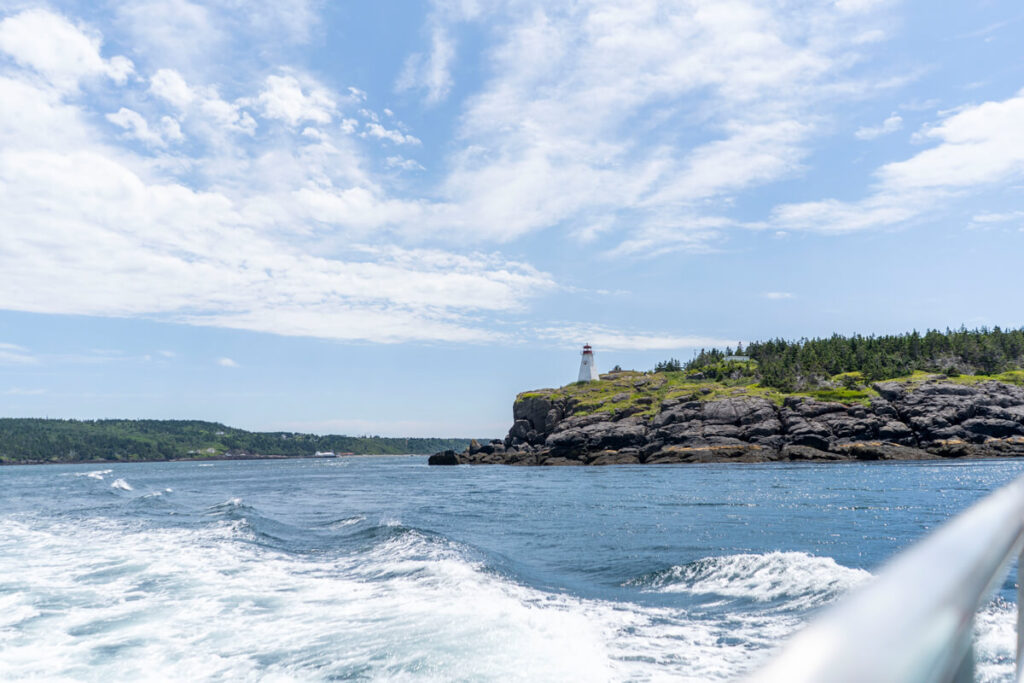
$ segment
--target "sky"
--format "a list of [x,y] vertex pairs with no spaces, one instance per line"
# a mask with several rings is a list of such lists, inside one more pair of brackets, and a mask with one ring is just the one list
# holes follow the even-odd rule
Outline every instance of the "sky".
[[937,4],[922,0],[578,0],[562,3],[527,0],[387,0],[352,3],[288,0],[0,1],[0,415],[12,417],[209,419],[248,429],[402,436],[501,436],[508,430],[515,393],[574,381],[582,343],[594,344],[598,368],[651,368],[658,360],[691,358],[697,349],[762,339],[1024,324],[1024,7],[1016,0]]

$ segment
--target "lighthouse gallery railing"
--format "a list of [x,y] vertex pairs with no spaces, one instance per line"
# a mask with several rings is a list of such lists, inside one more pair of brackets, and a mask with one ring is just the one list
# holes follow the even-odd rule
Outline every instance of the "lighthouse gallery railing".
[[[985,498],[889,562],[867,586],[827,610],[783,647],[777,656],[745,680],[752,683],[918,683],[948,681],[963,683],[974,680],[973,625],[975,614],[1005,578],[1011,560],[1020,554],[1024,541],[1024,476]],[[1024,599],[1018,580],[1017,599],[1017,680],[1022,682],[1022,651],[1024,644],[1021,606]]]

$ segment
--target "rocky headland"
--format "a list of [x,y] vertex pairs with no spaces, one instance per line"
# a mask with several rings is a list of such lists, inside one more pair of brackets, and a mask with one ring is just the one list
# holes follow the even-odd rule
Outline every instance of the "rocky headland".
[[912,377],[841,390],[786,395],[757,385],[732,387],[696,381],[676,373],[646,373],[626,372],[603,375],[600,381],[519,394],[513,406],[514,422],[505,439],[482,444],[474,441],[464,452],[443,451],[430,457],[431,465],[480,464],[536,465],[554,466],[731,462],[901,460],[1024,456],[1024,390],[1015,374],[1002,379],[916,374]]

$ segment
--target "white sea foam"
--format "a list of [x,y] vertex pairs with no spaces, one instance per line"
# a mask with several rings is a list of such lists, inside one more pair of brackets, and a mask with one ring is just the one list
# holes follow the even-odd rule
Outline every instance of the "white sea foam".
[[764,554],[742,554],[708,558],[664,572],[651,582],[651,588],[663,592],[684,592],[696,594],[712,594],[764,602],[787,599],[787,607],[805,609],[831,601],[870,578],[870,573],[861,569],[843,567],[828,557],[818,557],[799,552],[773,552]]
[[98,480],[104,480],[104,475],[112,473],[112,469],[106,469],[104,470],[96,470],[87,472],[75,473],[74,472],[74,476],[79,477],[86,477]]
[[[785,588],[773,586],[756,559],[709,558],[709,569],[688,583],[753,598],[755,609],[722,612],[722,616],[692,615],[683,610],[577,598],[527,587],[491,573],[459,545],[402,528],[364,552],[331,557],[290,555],[251,543],[253,531],[238,519],[195,529],[162,529],[103,520],[75,524],[25,519],[0,525],[0,570],[6,593],[0,597],[0,646],[8,677],[87,680],[155,678],[219,680],[361,678],[376,680],[657,680],[711,681],[732,679],[800,625],[800,618],[757,607],[757,600],[790,600],[811,582],[800,579]],[[996,681],[1005,667],[994,660],[1012,644],[1012,610],[996,605],[979,620],[979,652],[995,663],[978,671]],[[767,553],[764,562],[798,568],[809,563],[818,579],[828,584],[849,582],[851,569],[789,553]],[[743,583],[738,564],[746,561],[763,579]],[[728,586],[733,572],[738,586]]]
[[365,521],[365,517],[360,515],[353,517],[338,520],[329,524],[327,528],[334,530],[358,524],[361,522]]
[[133,487],[127,482],[122,478],[118,478],[111,484],[111,488],[126,491],[132,491]]
[[977,661],[975,680],[979,683],[994,683],[998,681],[1010,681],[1014,679],[1015,665],[1016,623],[1016,605],[996,599],[978,613],[975,623],[975,650]]

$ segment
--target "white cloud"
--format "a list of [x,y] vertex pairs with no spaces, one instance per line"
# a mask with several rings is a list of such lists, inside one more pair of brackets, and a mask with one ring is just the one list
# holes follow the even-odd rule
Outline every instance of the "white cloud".
[[396,83],[396,90],[400,92],[422,88],[426,93],[425,98],[427,103],[435,104],[445,99],[453,86],[453,79],[451,75],[451,69],[455,54],[455,45],[448,33],[441,25],[435,25],[431,32],[431,48],[429,54],[415,53],[409,56]]
[[272,75],[267,77],[264,89],[256,99],[266,117],[282,120],[293,127],[304,121],[310,121],[323,124],[329,123],[336,108],[336,104],[330,93],[325,89],[317,85],[304,85],[294,75],[276,76]]
[[[545,3],[487,4],[488,19],[503,26],[498,42],[485,53],[486,82],[466,99],[455,150],[447,161],[450,170],[440,188],[440,201],[419,228],[475,240],[512,240],[528,232],[559,227],[583,240],[592,239],[597,225],[603,235],[622,237],[614,255],[704,249],[730,221],[725,217],[743,190],[798,175],[813,139],[839,100],[859,97],[883,85],[846,77],[847,69],[859,60],[863,35],[874,27],[869,7],[860,7],[856,16],[827,5],[794,8],[745,0],[680,3],[586,0],[567,7]],[[427,28],[446,30],[467,17],[438,1]],[[414,56],[398,85],[424,84],[425,58]]]
[[984,213],[975,215],[971,220],[975,223],[1000,223],[1024,219],[1024,211],[1010,211],[1012,212],[994,213]]
[[773,210],[772,221],[768,226],[788,230],[804,230],[820,232],[841,233],[895,225],[909,220],[919,214],[929,204],[924,197],[907,195],[902,197],[889,194],[877,194],[859,202],[846,202],[832,199],[794,204],[780,205]]
[[23,347],[15,344],[7,343],[0,343],[0,364],[7,364],[18,365],[33,364],[37,362],[37,358],[29,351]]
[[174,118],[167,116],[162,116],[160,120],[162,134],[165,140],[173,142],[181,142],[184,138],[179,122]]
[[850,13],[861,13],[876,9],[889,3],[892,0],[836,0],[835,3],[836,8],[843,12]]
[[537,337],[551,340],[563,346],[575,348],[584,343],[592,344],[596,352],[607,350],[668,350],[719,347],[723,347],[735,345],[735,341],[695,335],[677,335],[640,332],[626,332],[599,326],[580,324],[568,324],[541,328],[534,330]]
[[787,292],[763,292],[761,297],[771,300],[781,300],[790,299],[794,298],[794,294]]
[[118,3],[116,11],[119,25],[131,36],[134,51],[156,66],[174,68],[194,75],[203,71],[205,64],[218,63],[214,56],[220,53],[229,39],[229,34],[211,6],[205,6],[185,0],[135,0],[131,2]]
[[911,190],[923,188],[967,187],[998,182],[1021,174],[1024,169],[1024,126],[1020,125],[1024,117],[1024,89],[1005,101],[992,101],[963,109],[922,133],[925,138],[939,142],[938,146],[920,153],[905,161],[885,165],[879,171],[880,181],[887,186],[902,190]]
[[861,127],[855,133],[855,137],[862,140],[869,140],[898,131],[902,128],[903,122],[902,117],[897,114],[893,113],[882,124],[872,127]]
[[47,390],[41,389],[27,389],[19,387],[12,387],[4,392],[6,395],[23,396],[33,396],[45,394]]
[[211,4],[229,10],[236,10],[240,7],[245,8],[242,13],[233,12],[230,16],[234,19],[242,18],[256,34],[280,40],[282,36],[289,42],[300,43],[308,40],[321,20],[317,10],[321,4],[320,0],[246,0],[240,3],[236,0],[214,0]]
[[[0,258],[0,309],[101,316],[145,316],[159,320],[337,339],[394,342],[411,340],[484,342],[501,337],[492,332],[494,321],[556,287],[550,275],[492,253],[384,246],[395,240],[382,230],[404,230],[420,218],[437,216],[445,207],[425,201],[396,199],[366,171],[358,140],[326,125],[312,139],[298,132],[312,126],[298,125],[256,145],[231,133],[253,133],[257,122],[244,109],[250,105],[289,124],[330,122],[340,106],[352,106],[360,96],[339,97],[309,79],[290,72],[265,79],[262,92],[228,101],[220,96],[217,85],[189,81],[178,69],[164,68],[114,94],[109,121],[156,150],[142,155],[103,131],[107,122],[90,101],[70,100],[37,78],[11,78],[8,66],[0,65]],[[160,146],[184,137],[186,131],[197,142],[170,155]],[[419,142],[413,136],[381,128],[385,137],[408,144]],[[9,361],[26,355],[16,349],[2,349]],[[362,246],[357,237],[372,233],[374,247]]]
[[180,109],[184,109],[196,99],[196,95],[183,78],[176,70],[164,68],[157,71],[150,79],[150,92],[174,105]]
[[924,129],[921,139],[935,141],[937,145],[903,161],[886,164],[875,172],[877,180],[873,193],[858,201],[843,201],[832,199],[777,206],[767,227],[834,232],[844,232],[897,225],[939,209],[954,195],[1017,180],[1024,176],[1024,128],[1019,124],[1024,118],[1024,90],[1009,99],[958,108],[937,125]]
[[63,16],[44,9],[29,9],[0,21],[0,51],[6,52],[18,63],[33,69],[41,74],[57,87],[65,90],[74,89],[83,78],[104,75],[122,84],[134,70],[130,60],[120,55],[108,60],[103,59],[100,54],[102,42],[98,36],[88,34]]
[[[417,161],[380,151],[366,140],[420,145],[402,124],[365,109],[363,129],[355,112],[368,95],[354,86],[340,93],[276,62],[223,79],[192,64],[192,56],[223,48],[227,0],[216,0],[202,7],[183,0],[169,0],[160,7],[147,1],[119,11],[138,36],[153,37],[155,49],[132,45],[159,69],[146,81],[127,81],[123,100],[109,104],[113,123],[154,148],[144,156],[101,132],[89,103],[65,100],[35,77],[0,75],[0,272],[4,273],[0,307],[59,313],[129,316],[339,339],[484,341],[494,338],[493,323],[555,288],[552,276],[479,247],[555,226],[582,239],[612,243],[611,254],[649,255],[677,249],[702,250],[737,222],[727,217],[735,197],[747,188],[797,175],[825,111],[839,98],[862,95],[866,85],[843,80],[844,70],[858,58],[854,34],[870,30],[870,16],[846,23],[831,9],[791,10],[744,0],[677,4],[586,0],[569,8],[533,2],[506,7],[488,3],[502,29],[483,56],[484,86],[464,101],[450,155],[435,166],[451,170],[421,195],[397,193],[420,180],[379,168],[419,169]],[[451,90],[454,23],[485,9],[439,10],[428,22],[432,50],[417,66],[417,86],[439,101]],[[710,340],[666,334],[638,334],[596,329],[602,341],[628,348],[672,348]],[[268,128],[256,137],[256,116],[284,122]],[[458,254],[416,246],[453,244]],[[180,40],[182,59],[155,60],[172,52]],[[187,134],[191,144],[159,151]],[[146,8],[156,11],[146,29]]]
[[411,159],[407,159],[401,156],[390,156],[386,158],[386,165],[390,168],[397,168],[408,171],[425,170],[421,164],[415,160]]
[[996,225],[1012,222],[1019,223],[1024,229],[1024,211],[1011,211],[1007,212],[988,212],[974,215],[968,226],[969,229],[976,229],[987,228]]
[[238,363],[232,359],[227,357],[222,357],[217,360],[217,364],[223,367],[234,368],[239,367]]
[[125,135],[130,138],[138,140],[148,145],[166,148],[168,141],[179,141],[184,138],[179,125],[174,119],[166,116],[161,118],[161,130],[151,129],[148,123],[139,113],[127,108],[123,107],[117,112],[106,115],[107,120],[125,130]]
[[[492,254],[451,254],[438,250],[362,247],[350,240],[326,257],[278,226],[302,225],[321,218],[336,227],[350,222],[355,230],[373,229],[388,220],[405,221],[418,215],[418,204],[388,199],[373,187],[317,188],[317,181],[364,182],[337,139],[287,150],[261,149],[259,157],[230,166],[221,159],[191,161],[217,174],[217,187],[198,192],[170,179],[126,150],[102,147],[85,111],[60,102],[50,91],[0,77],[0,108],[0,272],[4,272],[0,309],[55,313],[124,316],[144,315],[162,320],[338,339],[394,342],[407,340],[482,341],[495,338],[488,330],[487,318],[522,309],[528,300],[555,287],[549,275]],[[16,349],[3,349],[9,360],[26,355]],[[204,94],[189,105],[197,111]],[[234,156],[242,150],[227,146]]]
[[[258,125],[249,113],[241,109],[245,102],[229,102],[222,99],[216,88],[207,86],[191,87],[178,71],[166,69],[160,69],[150,78],[149,92],[172,105],[213,130],[236,132],[252,135]],[[165,138],[172,140],[182,139],[180,126],[176,120],[165,117],[163,122]]]
[[422,144],[420,140],[414,136],[408,134],[404,134],[400,131],[392,129],[388,129],[378,123],[370,122],[366,124],[362,137],[371,137],[379,139],[385,139],[397,144],[408,144],[417,145]]

